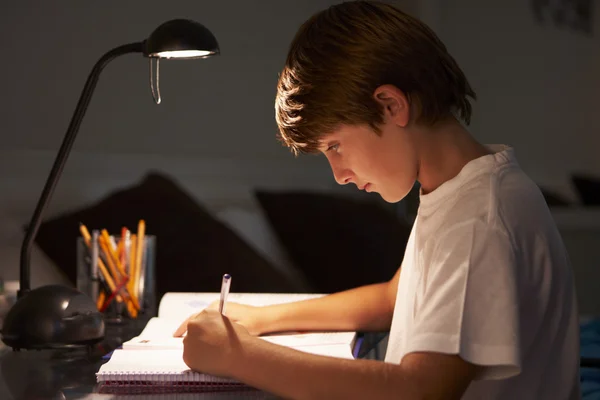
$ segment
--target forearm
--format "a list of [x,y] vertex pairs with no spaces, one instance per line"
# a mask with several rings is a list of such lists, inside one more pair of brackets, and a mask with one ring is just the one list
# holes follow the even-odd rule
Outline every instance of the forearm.
[[369,360],[348,360],[314,355],[283,347],[252,337],[243,347],[243,355],[232,372],[233,377],[250,385],[285,398],[300,399],[344,399],[353,398],[386,399],[391,397],[406,399],[420,398],[414,392],[415,386],[402,376],[401,367],[398,365]]
[[266,331],[262,333],[279,331],[300,330],[332,330],[365,331],[388,330],[390,326],[393,313],[393,300],[389,298],[388,293],[392,293],[389,282],[385,282],[361,287],[325,296],[320,298],[291,303],[265,307],[263,314],[265,319],[262,324]]

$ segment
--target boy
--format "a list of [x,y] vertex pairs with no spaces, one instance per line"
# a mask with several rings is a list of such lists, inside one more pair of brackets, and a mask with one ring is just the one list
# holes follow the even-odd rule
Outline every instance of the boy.
[[[360,189],[379,193],[388,203],[402,200],[417,181],[421,184],[420,205],[400,269],[390,281],[349,290],[313,300],[261,308],[229,304],[226,318],[210,309],[191,317],[174,334],[186,333],[183,359],[190,368],[212,374],[230,377],[286,398],[514,399],[579,399],[579,346],[578,313],[567,254],[539,189],[519,168],[512,148],[505,146],[486,147],[478,143],[458,120],[469,123],[474,93],[459,67],[433,32],[422,23],[387,4],[359,1],[344,3],[322,11],[303,24],[293,42],[278,84],[275,112],[282,142],[296,153],[324,153],[339,184],[354,183]],[[267,332],[293,330],[389,330],[390,334],[385,362],[366,360],[344,360],[307,354],[265,342],[253,336]]]

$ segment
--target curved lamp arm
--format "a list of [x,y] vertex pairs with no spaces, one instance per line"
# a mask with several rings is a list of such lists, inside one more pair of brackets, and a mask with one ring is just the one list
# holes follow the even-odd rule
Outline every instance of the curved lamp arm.
[[85,84],[73,116],[44,187],[30,222],[21,248],[20,269],[20,287],[18,293],[18,298],[23,297],[30,289],[30,258],[32,245],[41,224],[41,218],[52,195],[59,179],[78,132],[79,128],[88,106],[102,69],[112,60],[120,55],[143,52],[144,42],[138,42],[123,45],[110,50],[100,58],[94,66]]

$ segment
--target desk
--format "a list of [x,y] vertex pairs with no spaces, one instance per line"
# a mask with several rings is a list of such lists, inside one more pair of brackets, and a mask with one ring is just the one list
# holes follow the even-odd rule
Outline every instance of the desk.
[[[103,356],[118,347],[125,341],[139,334],[148,320],[138,320],[124,325],[107,325],[105,340],[94,347],[89,353],[85,350],[58,350],[13,352],[9,347],[0,351],[0,400],[81,399],[113,399],[117,400],[122,396],[94,393],[97,384],[95,374],[103,363],[107,361]],[[266,393],[257,391],[186,394],[175,397],[179,399],[216,399],[221,400],[246,399],[275,399],[276,397]],[[358,357],[363,359],[386,335],[382,333],[363,334]],[[135,396],[140,400],[153,397],[152,396]],[[167,399],[165,395],[156,398]]]
[[[107,361],[103,356],[118,347],[123,342],[139,334],[147,322],[147,319],[139,319],[120,325],[107,325],[105,339],[90,349],[28,351],[24,350],[17,352],[8,347],[4,347],[0,356],[0,399],[20,400],[35,399],[96,398],[87,396],[93,393],[96,383],[95,374],[103,363]],[[110,398],[102,396],[97,398]]]

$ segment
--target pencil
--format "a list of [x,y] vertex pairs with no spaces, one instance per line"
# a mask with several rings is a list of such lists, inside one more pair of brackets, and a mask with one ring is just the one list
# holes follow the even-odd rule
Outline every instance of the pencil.
[[[116,296],[119,291],[127,284],[128,278],[125,278],[115,289],[111,294],[106,300],[100,310],[102,312],[106,311],[107,307],[109,306],[111,302]],[[130,312],[129,307],[127,307],[127,311]],[[129,306],[129,301],[128,304]]]
[[133,292],[138,299],[138,301],[141,296],[139,289],[140,283],[141,265],[145,248],[144,244],[145,234],[145,222],[142,218],[138,223],[137,240],[136,252],[135,269],[135,275],[133,275]]
[[[111,274],[106,267],[102,259],[100,257],[98,260],[98,267],[100,270],[103,277],[111,292],[115,292],[117,289],[117,285]],[[88,248],[91,248],[91,237],[88,230],[84,225],[80,223],[80,231]],[[136,299],[134,298],[127,293],[126,288],[121,289],[127,303],[132,303],[133,308],[139,311],[140,307]],[[122,295],[117,293],[115,297],[118,302],[122,302],[124,299]],[[102,240],[100,236],[99,241],[102,248]],[[107,255],[107,262],[110,263],[110,259]],[[115,279],[119,279],[116,276]]]
[[130,268],[129,275],[131,278],[128,283],[129,293],[135,295],[134,288],[135,274],[135,270],[137,247],[137,235],[132,233],[131,237],[130,258],[129,264]]
[[[110,290],[113,291],[115,290],[116,286],[112,277],[106,268],[103,261],[99,257],[98,262],[98,266]],[[85,225],[80,224],[80,231],[85,242],[88,248],[91,249],[91,237],[89,232]],[[122,301],[121,296],[117,296],[117,301]]]
[[101,310],[103,307],[106,296],[105,292],[103,290],[101,290],[96,301],[96,306],[98,310]]
[[100,248],[104,255],[106,260],[106,263],[111,274],[113,279],[116,281],[120,281],[120,277],[113,260],[109,253],[105,240],[103,236],[99,236],[99,242]]
[[119,258],[121,264],[125,273],[125,274],[129,275],[128,269],[127,266],[126,247],[127,237],[127,229],[126,227],[122,227],[121,232],[121,236],[117,250],[117,254]]
[[131,234],[129,229],[125,228],[123,228],[125,231],[124,243],[123,264],[125,268],[128,275],[131,275],[130,252],[131,250]]
[[105,228],[101,232],[102,237],[106,245],[106,249],[105,253],[108,253],[106,257],[111,259],[113,264],[116,268],[120,275],[123,277],[127,275],[122,265],[119,257],[116,251],[116,246],[113,239],[112,239]]

